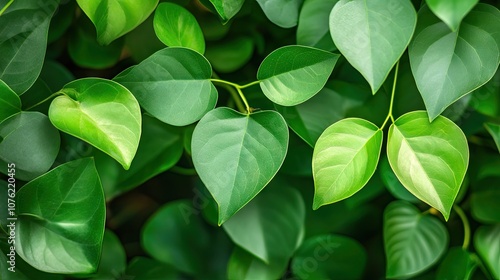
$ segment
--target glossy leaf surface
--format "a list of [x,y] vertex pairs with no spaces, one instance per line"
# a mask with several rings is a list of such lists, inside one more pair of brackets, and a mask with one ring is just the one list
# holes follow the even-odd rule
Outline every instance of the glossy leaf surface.
[[451,30],[456,31],[460,24],[462,20],[467,14],[480,0],[426,0],[429,7],[435,15],[448,25]]
[[493,226],[485,226],[481,227],[475,232],[474,237],[474,245],[479,255],[492,275],[494,279],[500,278],[500,264],[498,260],[500,259],[500,225]]
[[225,24],[239,12],[245,1],[246,0],[234,0],[230,1],[224,0],[208,0],[210,1],[217,12],[221,19],[223,24]]
[[330,13],[333,7],[339,0],[305,0],[301,9],[298,24],[296,38],[297,36],[297,44],[319,48],[328,51],[332,51],[336,49],[331,38],[329,28],[329,19]]
[[298,21],[299,13],[303,0],[257,0],[260,6],[269,20],[275,24],[283,28],[290,28],[296,26]]
[[18,95],[4,82],[0,79],[0,108],[3,108],[0,112],[0,123],[11,116],[21,111],[21,101]]

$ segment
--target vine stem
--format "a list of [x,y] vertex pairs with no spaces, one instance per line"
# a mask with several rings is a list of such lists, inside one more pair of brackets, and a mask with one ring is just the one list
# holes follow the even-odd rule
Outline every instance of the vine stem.
[[193,175],[197,175],[197,173],[195,169],[191,168],[186,168],[178,166],[172,166],[174,167],[170,168],[170,171],[181,175],[186,175],[190,176]]
[[382,131],[389,120],[390,118],[393,124],[395,122],[394,118],[392,114],[394,101],[395,91],[397,83],[398,74],[399,68],[399,60],[396,64],[396,68],[395,69],[393,85],[391,95],[389,109],[389,111],[385,120],[380,129]]
[[[242,86],[238,84],[223,80],[219,79],[216,79],[212,78],[211,81],[218,84],[222,85],[231,92],[231,90],[226,86],[230,86],[236,90],[239,96],[245,107],[247,114],[249,114],[253,111],[249,105],[247,100],[242,91],[242,89],[255,85],[260,83],[260,81],[255,81]],[[239,99],[235,98],[235,100],[237,104],[238,105],[239,101]],[[243,107],[243,106],[237,106],[240,108],[240,111],[244,111],[239,107]],[[233,93],[233,97],[234,99],[234,95]]]
[[467,217],[463,210],[457,205],[453,205],[453,208],[455,212],[456,212],[462,221],[464,229],[464,239],[462,247],[466,251],[468,247],[470,242],[470,225]]
[[25,109],[25,111],[27,111],[36,107],[57,96],[60,95],[62,95],[65,94],[59,91],[57,92],[56,92],[52,94],[46,98],[39,102],[34,105],[31,106]]
[[15,0],[10,0],[0,11],[0,16],[5,12],[14,1]]

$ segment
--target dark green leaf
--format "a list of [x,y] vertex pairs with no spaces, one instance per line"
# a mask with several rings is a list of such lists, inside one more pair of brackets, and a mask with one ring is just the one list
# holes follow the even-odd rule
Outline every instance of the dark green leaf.
[[462,20],[467,14],[480,0],[426,0],[429,7],[435,15],[448,25],[448,27],[454,31],[456,31],[460,24]]
[[117,236],[110,230],[106,230],[104,234],[103,242],[102,247],[102,253],[98,269],[96,274],[92,276],[92,279],[106,280],[119,278],[125,271],[126,267],[126,252]]
[[500,151],[500,125],[491,123],[486,123],[484,124],[488,132],[490,133],[494,140],[499,151]]
[[475,220],[484,223],[500,223],[500,177],[496,176],[492,177],[488,177],[478,180],[471,196],[470,195],[471,209],[471,213]]
[[142,280],[155,279],[166,279],[170,280],[183,279],[177,271],[172,267],[163,263],[150,259],[142,257],[136,257],[131,260],[129,265],[123,278],[132,277],[137,280],[144,279]]
[[230,40],[217,44],[212,45],[207,48],[205,56],[210,62],[215,70],[222,73],[234,72],[244,66],[252,57],[254,50],[254,43],[251,37],[240,36]]
[[462,248],[458,247],[454,247],[449,250],[446,256],[438,268],[437,277],[436,279],[451,280],[470,280],[477,266],[477,263],[470,253]]
[[484,262],[495,280],[500,278],[500,226],[498,224],[494,226],[483,226],[476,230],[474,237],[474,246],[477,252]]
[[333,7],[339,0],[305,0],[301,8],[296,37],[297,37],[297,44],[319,48],[328,51],[337,50],[330,35],[329,26],[329,19],[330,13]]
[[257,279],[262,280],[274,280],[280,278],[286,270],[288,260],[282,260],[272,261],[268,264],[265,263],[239,247],[236,247],[230,257],[227,270],[228,270],[227,275],[229,280],[253,280]]
[[1,107],[0,116],[0,123],[11,116],[21,111],[21,101],[18,95],[4,82],[0,79],[0,109]]
[[296,26],[298,21],[300,8],[302,6],[303,0],[257,0],[260,6],[269,20],[275,24],[283,28],[290,28]]

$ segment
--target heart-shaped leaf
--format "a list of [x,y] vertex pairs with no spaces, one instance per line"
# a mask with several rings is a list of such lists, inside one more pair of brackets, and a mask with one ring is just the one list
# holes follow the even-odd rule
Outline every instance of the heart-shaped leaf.
[[105,216],[105,203],[104,196],[94,162],[90,157],[64,164],[30,182],[20,189],[17,195],[17,205],[18,221],[16,231],[16,250],[21,257],[32,266],[40,270],[53,273],[94,273],[99,265],[104,230]]
[[21,111],[21,101],[18,95],[4,82],[0,79],[0,108],[2,108],[0,112],[0,123],[11,116]]
[[0,164],[0,171],[7,175],[7,164],[12,163],[16,165],[15,177],[19,179],[27,181],[39,176],[48,171],[56,159],[60,146],[60,136],[58,131],[50,122],[46,115],[38,112],[21,112],[12,116],[0,124]]
[[339,56],[322,50],[303,46],[285,46],[274,51],[265,58],[258,69],[257,79],[261,81],[260,86],[266,96],[272,101],[277,104],[285,106],[291,106],[299,104],[309,99],[316,94],[323,88],[331,74]]
[[176,46],[190,48],[202,54],[205,52],[205,40],[201,29],[195,17],[187,10],[183,7],[176,4],[166,2],[168,3],[161,3],[156,9],[154,19],[154,29],[157,36],[166,46]]
[[[283,260],[287,261],[293,254],[297,246],[301,241],[304,228],[305,216],[305,206],[299,192],[291,188],[286,188],[278,186],[270,186],[261,193],[237,213],[224,223],[223,228],[235,244],[249,252],[267,264],[276,262],[278,260]],[[282,235],[284,231],[287,235]]]
[[243,5],[245,1],[246,0],[233,0],[229,1],[225,0],[209,0],[222,20],[222,23],[225,24],[239,12]]
[[269,20],[275,24],[283,28],[290,28],[296,26],[298,21],[300,9],[304,0],[257,0],[260,6]]
[[493,138],[496,144],[498,150],[500,151],[500,125],[491,123],[485,123],[485,126],[487,130]]
[[416,24],[417,17],[412,3],[408,0],[391,1],[383,0],[340,0],[333,8],[330,15],[330,30],[332,38],[339,51],[344,55],[351,65],[359,71],[369,83],[374,94],[378,91],[393,67],[405,51],[412,37]]
[[465,136],[459,127],[447,118],[440,116],[430,123],[425,111],[414,111],[406,114],[397,119],[391,126],[388,133],[387,154],[390,165],[401,183],[415,196],[441,212],[447,221],[448,220],[451,208],[459,191],[467,169],[469,160],[469,150]]
[[437,275],[436,279],[449,279],[466,280],[470,280],[477,266],[477,262],[471,253],[459,247],[454,247],[449,250],[446,256],[441,263],[438,269]]
[[297,39],[297,44],[319,48],[328,51],[332,51],[336,49],[331,38],[329,28],[329,19],[330,13],[333,7],[339,0],[305,0],[300,11],[300,13],[296,35]]
[[53,1],[13,1],[9,7],[0,17],[0,79],[4,81],[7,85],[19,95],[23,93],[31,87],[38,77],[42,68],[47,47],[47,41],[49,24],[52,17],[59,4],[59,0]]
[[85,78],[68,83],[60,92],[64,94],[54,99],[49,107],[49,117],[54,126],[60,130],[83,140],[106,153],[119,162],[125,169],[129,169],[131,163],[137,150],[141,133],[141,114],[138,102],[126,88],[115,82],[108,80],[96,78]]
[[498,224],[494,226],[483,226],[476,230],[474,237],[474,246],[477,252],[488,268],[492,275],[494,279],[500,279],[500,226]]
[[461,97],[485,84],[494,76],[500,61],[500,36],[498,32],[500,28],[500,11],[492,6],[484,4],[478,4],[463,20],[457,31],[453,32],[425,6],[419,12],[418,16],[419,20],[413,40],[409,47],[409,53],[412,71],[418,88],[424,101],[430,120],[434,119],[450,105]]
[[395,201],[387,206],[384,213],[384,224],[383,228],[384,242],[387,263],[386,278],[405,278],[419,274],[433,265],[445,252],[448,242],[448,233],[445,226],[436,218],[432,216],[420,214],[417,208],[409,203],[402,201]]
[[185,48],[173,47],[160,50],[134,67],[119,74],[114,80],[124,85],[133,93],[143,108],[153,116],[168,124],[179,126],[184,126],[197,121],[204,115],[215,107],[217,100],[217,91],[210,80],[212,73],[210,64],[202,55],[195,51]]
[[[297,251],[292,261],[291,268],[294,275],[301,279],[335,279],[340,278],[348,280],[355,279],[361,279],[364,272],[367,260],[367,253],[361,244],[353,239],[339,235],[333,235],[323,235],[312,237],[306,240]],[[316,265],[311,265],[313,263]]]
[[193,163],[201,179],[218,204],[219,212],[218,225],[222,224],[251,200],[269,183],[283,163],[288,147],[288,129],[284,120],[280,114],[272,111],[261,111],[248,115],[242,114],[228,108],[217,108],[204,116],[197,125],[193,133],[192,144],[192,151]]
[[128,0],[122,0],[118,1],[114,0],[77,0],[78,5],[91,20],[95,26],[97,31],[97,39],[101,44],[106,45],[132,30],[145,20],[153,12],[159,1],[160,0],[144,0],[140,1]]
[[460,24],[462,20],[467,14],[480,0],[426,0],[427,4],[434,14],[447,24],[452,31],[456,31]]
[[374,173],[376,169],[382,145],[383,132],[377,126],[370,122],[362,119],[354,118],[348,118],[337,122],[326,129],[318,140],[314,149],[313,158],[313,175],[315,187],[315,192],[313,205],[313,209],[348,198],[357,192],[367,183]]

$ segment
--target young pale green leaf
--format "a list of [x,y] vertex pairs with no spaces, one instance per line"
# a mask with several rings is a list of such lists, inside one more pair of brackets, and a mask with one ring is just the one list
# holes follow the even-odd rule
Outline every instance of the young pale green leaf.
[[444,22],[445,22],[452,31],[456,31],[458,28],[462,20],[467,14],[480,0],[426,0],[427,4],[434,14]]
[[239,247],[236,246],[229,260],[227,270],[227,276],[229,280],[253,280],[257,279],[262,280],[271,280],[280,279],[286,270],[288,264],[288,260],[273,260],[267,264]]
[[251,59],[254,52],[254,43],[252,37],[240,36],[233,39],[230,39],[222,43],[214,44],[207,48],[205,56],[210,62],[215,70],[216,71],[222,73],[228,73],[236,71],[242,67]]
[[21,112],[12,116],[0,124],[0,139],[4,139],[0,141],[0,171],[5,174],[12,173],[7,171],[7,164],[11,163],[15,163],[15,177],[19,179],[27,181],[39,176],[48,171],[56,159],[60,146],[60,136],[58,131],[50,122],[46,115],[38,112]]
[[401,201],[395,201],[388,205],[384,212],[384,223],[383,227],[384,245],[387,263],[386,278],[405,278],[416,275],[426,270],[439,260],[446,250],[448,242],[448,233],[446,227],[436,218],[430,215],[426,215],[420,214],[418,209],[407,202]]
[[492,6],[484,4],[478,4],[463,20],[457,31],[453,32],[425,6],[420,10],[418,15],[419,19],[414,38],[409,47],[409,53],[412,71],[428,112],[430,121],[434,119],[450,105],[461,97],[487,83],[494,75],[500,62],[500,36],[498,32],[500,28],[500,11]]
[[330,30],[332,38],[339,51],[344,55],[351,65],[361,73],[371,86],[374,95],[382,85],[393,67],[405,51],[412,37],[416,24],[417,16],[414,8],[410,0],[389,1],[385,0],[340,0],[333,8],[330,15]]
[[193,133],[192,144],[192,156],[194,165],[201,179],[217,202],[219,210],[218,225],[222,224],[256,196],[272,179],[283,163],[288,147],[288,129],[284,120],[280,114],[272,111],[260,111],[249,115],[245,115],[228,108],[217,108],[204,116],[197,125]]
[[11,116],[21,111],[21,101],[18,95],[4,82],[0,79],[0,109],[1,107],[0,116],[0,123],[2,122]]
[[125,250],[117,236],[113,232],[109,230],[105,230],[102,247],[102,252],[98,268],[96,274],[92,275],[92,279],[114,279],[117,275],[121,275],[125,272],[126,266],[126,254]]
[[25,185],[17,194],[17,205],[18,221],[16,231],[16,250],[21,257],[32,266],[40,270],[53,273],[92,273],[96,271],[100,260],[105,220],[105,201],[99,178],[92,159],[86,158],[64,164],[39,177]]
[[500,225],[498,224],[494,226],[483,226],[476,230],[474,237],[474,246],[477,252],[486,265],[492,275],[493,279],[500,279]]
[[[365,270],[367,259],[367,253],[361,244],[353,239],[339,235],[328,234],[312,237],[306,240],[296,252],[291,264],[291,268],[294,275],[301,279],[344,279],[348,280],[361,279]],[[311,265],[313,262],[315,265]]]
[[392,169],[386,155],[382,155],[379,165],[380,176],[384,184],[389,192],[396,198],[402,200],[408,201],[414,203],[420,202],[421,201],[417,198],[404,187],[399,180]]
[[156,35],[166,46],[176,46],[190,48],[202,54],[205,52],[205,40],[201,29],[195,17],[187,10],[183,7],[176,4],[166,2],[168,3],[161,3],[156,9],[153,22]]
[[500,151],[500,125],[492,123],[485,123],[484,126],[485,126],[487,131],[490,133],[494,140],[499,151]]
[[500,223],[500,203],[497,202],[500,201],[500,177],[496,176],[491,176],[478,180],[474,189],[470,197],[471,213],[475,220],[480,222],[489,224],[492,223]]
[[258,69],[257,79],[261,81],[260,85],[265,95],[272,101],[277,104],[285,106],[291,106],[299,104],[311,98],[323,88],[331,74],[338,59],[339,55],[310,47],[300,46],[285,46],[274,51],[265,58]]
[[348,198],[360,190],[369,180],[373,175],[376,169],[382,145],[383,133],[377,126],[370,122],[362,119],[354,118],[348,118],[337,122],[326,129],[320,137],[317,142],[314,149],[312,165],[315,190],[313,209],[317,209],[323,205],[330,204]]
[[83,140],[106,153],[119,162],[125,169],[129,169],[131,163],[137,150],[141,133],[141,114],[138,102],[126,88],[115,82],[108,80],[96,78],[84,78],[68,83],[60,92],[64,94],[54,99],[49,107],[49,117],[54,126],[60,130]]
[[[276,186],[271,186],[260,194],[226,222],[224,223],[223,228],[235,244],[247,251],[267,264],[275,262],[279,260],[287,261],[293,254],[297,245],[301,242],[304,229],[305,213],[305,206],[299,192],[291,188],[283,188]],[[286,231],[286,235],[282,234]]]
[[202,55],[195,51],[185,48],[173,47],[160,50],[139,64],[120,73],[114,80],[122,84],[131,91],[145,110],[153,116],[166,123],[177,126],[184,126],[196,122],[208,112],[214,108],[217,102],[217,91],[210,80],[212,73],[210,64]]
[[239,12],[243,5],[245,1],[246,0],[233,0],[229,1],[225,0],[209,0],[222,20],[222,23],[225,24]]
[[450,249],[441,263],[438,269],[437,275],[436,279],[447,279],[466,280],[470,280],[477,266],[477,263],[473,257],[471,253],[459,247],[455,247]]
[[77,0],[78,4],[83,11],[91,20],[95,26],[97,31],[97,39],[100,44],[107,45],[116,39],[122,36],[132,30],[146,19],[154,10],[160,0],[144,0],[139,2],[132,0],[123,0],[119,1],[111,0]]
[[40,73],[44,60],[47,47],[47,40],[49,25],[51,18],[59,4],[59,0],[52,1],[14,1],[9,7],[0,17],[0,79],[4,81],[10,88],[20,95],[30,88],[36,80]]
[[296,26],[298,21],[300,9],[304,0],[257,0],[260,6],[269,20],[275,24],[283,28],[290,28]]
[[329,26],[329,16],[333,7],[339,0],[305,0],[300,11],[296,36],[297,38],[297,44],[314,47],[328,51],[337,50],[330,35]]
[[469,151],[467,141],[461,129],[447,118],[440,116],[430,123],[425,111],[414,111],[406,114],[397,119],[391,126],[388,133],[387,154],[390,165],[401,183],[415,196],[441,212],[446,220],[448,220],[452,206],[459,191],[467,169],[469,160]]

